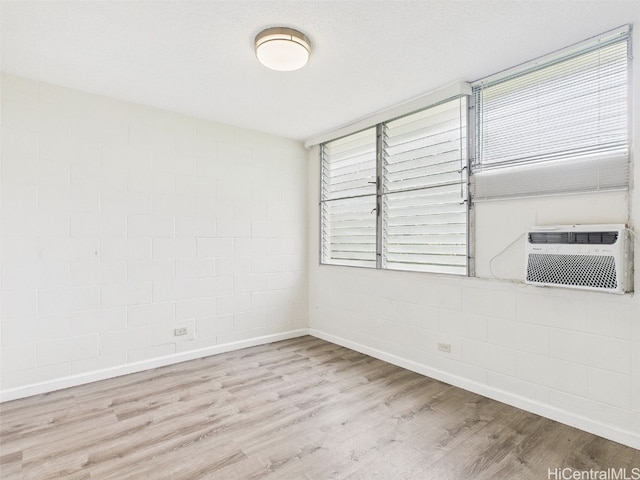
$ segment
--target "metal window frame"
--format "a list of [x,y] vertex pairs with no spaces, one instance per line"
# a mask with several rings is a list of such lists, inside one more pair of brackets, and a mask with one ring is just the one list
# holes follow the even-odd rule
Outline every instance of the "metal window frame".
[[[320,167],[319,190],[320,195],[319,208],[319,265],[328,266],[382,270],[389,270],[384,266],[383,249],[383,201],[384,190],[382,178],[384,165],[385,137],[385,127],[387,123],[462,97],[466,97],[466,119],[467,140],[460,150],[465,152],[465,164],[461,166],[461,176],[466,169],[466,198],[462,200],[466,205],[466,236],[467,242],[466,275],[458,275],[411,270],[391,269],[395,271],[461,277],[470,277],[475,276],[475,242],[472,234],[475,230],[475,216],[471,211],[472,204],[470,195],[471,147],[470,142],[473,136],[470,129],[470,125],[472,98],[471,92],[464,92],[411,111],[379,122],[375,124],[376,132],[376,253],[376,267],[344,265],[323,262],[323,215],[322,211],[324,203],[332,200],[323,200],[322,193],[325,164],[325,144],[360,132],[372,127],[370,126],[316,143],[319,147]],[[363,197],[363,195],[348,197],[343,197],[339,200]],[[465,182],[460,182],[461,188]],[[423,190],[422,187],[415,190]],[[462,111],[460,117],[464,116]]]
[[[470,82],[472,89],[470,97],[474,111],[473,122],[469,121],[468,126],[473,125],[474,131],[470,132],[470,147],[469,154],[474,156],[469,158],[469,177],[480,172],[485,168],[491,168],[495,169],[517,167],[517,163],[513,162],[500,166],[487,167],[483,165],[484,154],[483,149],[485,143],[479,139],[483,133],[482,116],[484,89],[527,75],[531,74],[549,67],[566,62],[605,47],[622,41],[626,42],[628,59],[627,66],[627,99],[628,103],[627,112],[627,145],[629,149],[629,160],[631,164],[632,146],[632,97],[633,91],[632,84],[632,35],[633,29],[631,24],[626,24],[611,30],[537,58],[477,80]],[[629,183],[633,180],[630,174]]]

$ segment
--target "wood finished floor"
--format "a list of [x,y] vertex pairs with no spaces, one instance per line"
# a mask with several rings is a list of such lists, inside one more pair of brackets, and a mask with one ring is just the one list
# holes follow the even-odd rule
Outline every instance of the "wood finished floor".
[[571,467],[580,470],[615,468],[640,468],[640,451],[601,438],[460,389],[312,337],[304,337],[242,350],[1,404],[0,476],[3,480],[24,479],[177,480],[226,479],[347,479],[351,480],[394,479],[548,479],[548,468]]

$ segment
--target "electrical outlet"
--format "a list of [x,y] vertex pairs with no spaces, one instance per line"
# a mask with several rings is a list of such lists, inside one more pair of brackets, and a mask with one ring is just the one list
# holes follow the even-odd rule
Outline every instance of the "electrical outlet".
[[439,342],[438,345],[438,350],[447,353],[451,353],[451,345],[452,344]]
[[188,328],[186,327],[182,327],[174,329],[174,336],[178,336],[187,335],[188,333]]

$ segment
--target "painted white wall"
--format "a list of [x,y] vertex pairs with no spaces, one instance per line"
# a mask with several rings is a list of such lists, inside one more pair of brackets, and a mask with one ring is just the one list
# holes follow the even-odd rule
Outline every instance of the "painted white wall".
[[[307,162],[305,149],[297,142],[3,74],[2,79],[2,236],[1,331],[2,389],[8,399],[35,390],[22,388],[80,377],[75,383],[158,364],[218,351],[220,346],[295,333],[307,325]],[[174,328],[188,327],[188,335],[175,337]]]
[[[310,327],[313,334],[462,387],[636,447],[640,447],[640,302],[637,295],[620,295],[528,286],[520,282],[483,278],[459,278],[426,274],[318,265],[318,223],[317,206],[319,162],[315,154],[310,153]],[[509,207],[504,201],[496,205],[482,204],[483,214],[478,216],[478,251],[499,252],[534,222],[529,214],[523,213],[522,200]],[[605,194],[553,200],[556,210],[567,212],[574,207],[577,217],[592,224],[581,203],[618,202],[618,195]],[[495,265],[494,271],[520,272],[524,263],[524,245],[515,244]],[[535,218],[543,224],[555,222],[556,211],[542,216],[543,205]],[[620,212],[612,211],[611,218],[593,217],[592,221],[623,222]],[[437,342],[451,343],[451,354],[439,352]],[[479,225],[483,219],[497,227],[493,234]],[[477,264],[480,272],[488,272],[488,261]],[[524,210],[534,211],[536,202],[532,200]]]
[[[633,294],[619,295],[523,285],[525,237],[518,239],[531,225],[589,223],[628,223],[640,233],[640,189],[632,186],[630,192],[615,192],[479,203],[474,206],[477,278],[460,278],[426,274],[319,265],[319,152],[316,147],[309,152],[309,321],[312,334],[462,387],[632,446],[640,449],[640,297]],[[634,117],[632,158],[640,159],[640,120]],[[633,60],[633,93],[640,92],[640,61]],[[636,245],[635,268],[635,288],[640,289],[640,240]],[[438,341],[451,344],[451,353],[443,353],[437,349]],[[633,185],[640,185],[640,167],[632,171]],[[640,99],[637,94],[633,100],[632,115],[640,111]]]

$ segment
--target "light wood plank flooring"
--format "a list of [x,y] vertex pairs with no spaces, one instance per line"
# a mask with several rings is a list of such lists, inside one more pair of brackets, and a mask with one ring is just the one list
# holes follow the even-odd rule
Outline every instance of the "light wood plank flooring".
[[176,480],[225,479],[339,479],[360,480],[383,479],[548,479],[548,468],[572,467],[578,470],[622,468],[640,467],[639,451],[468,392],[313,337],[306,337],[255,347],[1,404],[0,476],[3,480],[24,479]]

